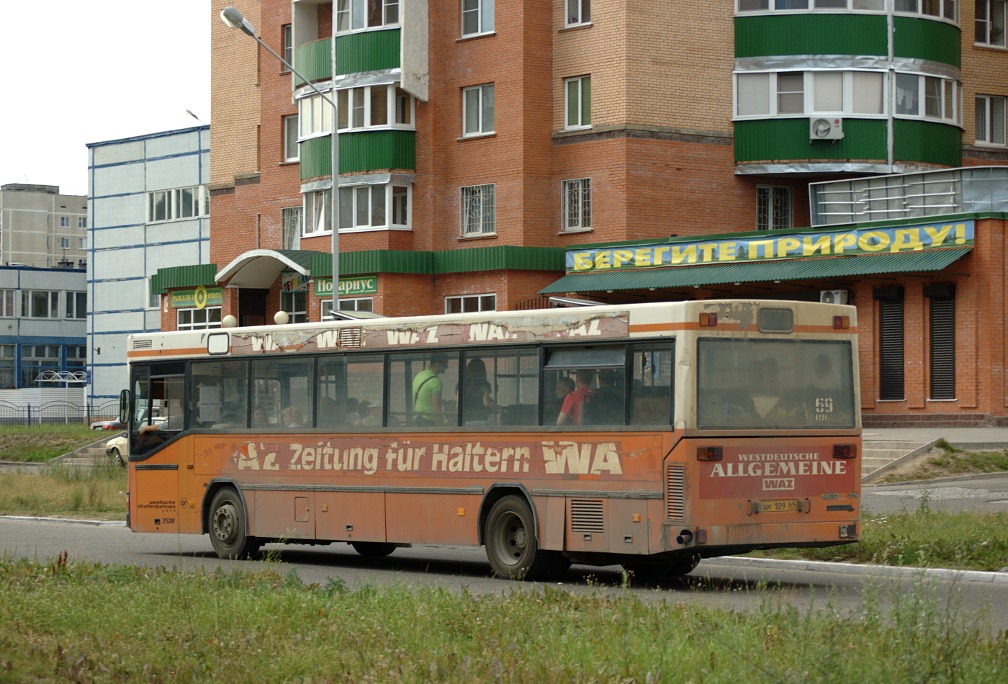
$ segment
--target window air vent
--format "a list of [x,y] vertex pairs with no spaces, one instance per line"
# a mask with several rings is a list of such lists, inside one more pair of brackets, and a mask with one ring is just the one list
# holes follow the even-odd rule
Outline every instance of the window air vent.
[[667,465],[666,482],[667,517],[674,520],[683,520],[685,517],[685,467],[681,464],[672,463]]
[[578,532],[601,533],[605,531],[604,522],[603,504],[602,500],[592,499],[594,500],[572,499],[570,504],[571,508],[570,514],[572,531]]
[[359,328],[348,328],[339,330],[339,348],[360,348],[362,345],[363,334],[362,333],[362,329],[358,327]]
[[152,343],[151,339],[142,339],[133,339],[133,350],[152,349]]

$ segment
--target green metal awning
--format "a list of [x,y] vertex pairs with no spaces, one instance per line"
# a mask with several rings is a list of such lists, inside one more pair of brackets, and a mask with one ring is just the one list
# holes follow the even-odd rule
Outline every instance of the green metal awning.
[[788,261],[766,261],[711,265],[681,266],[669,268],[612,270],[577,274],[568,274],[540,291],[543,295],[560,293],[675,288],[734,283],[768,282],[792,280],[817,280],[850,276],[940,271],[967,254],[972,248],[947,249],[828,258],[812,258]]

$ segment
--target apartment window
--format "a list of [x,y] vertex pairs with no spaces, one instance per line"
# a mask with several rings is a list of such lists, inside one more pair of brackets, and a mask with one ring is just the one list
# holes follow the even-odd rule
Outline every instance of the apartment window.
[[85,250],[87,245],[87,239],[86,237],[82,237],[78,239],[78,248],[81,250]]
[[22,290],[21,295],[21,307],[22,315],[27,318],[59,318],[59,291]]
[[205,186],[193,186],[189,187],[155,191],[148,193],[148,222],[152,223],[192,218],[209,215],[208,193]]
[[[885,11],[885,0],[738,0],[738,12],[781,11],[789,11],[815,9],[847,9],[878,12]],[[917,0],[897,0],[899,2],[915,4]],[[907,11],[917,12],[915,8]],[[955,0],[946,0],[947,3]]]
[[21,387],[30,387],[38,384],[37,380],[42,371],[49,370],[56,371],[60,370],[61,349],[60,345],[40,345],[24,344],[21,349]]
[[[298,117],[299,139],[303,140],[309,138],[330,134],[332,129],[332,106],[319,95],[314,95],[298,99]],[[341,110],[343,109],[342,102],[337,102]]]
[[60,216],[60,227],[64,228],[69,227],[70,223],[70,218],[67,216]]
[[792,228],[792,188],[779,186],[757,186],[757,230],[775,230]]
[[565,26],[573,26],[587,24],[591,22],[591,0],[566,0],[566,5]]
[[284,153],[283,158],[285,162],[295,162],[299,160],[299,145],[298,141],[299,125],[299,116],[295,114],[283,117],[284,141]]
[[281,67],[281,72],[288,72],[290,68],[286,65],[293,64],[293,47],[292,24],[285,24],[281,27],[282,35],[282,40],[281,38],[283,61]]
[[1006,97],[1002,96],[978,95],[975,99],[975,137],[977,143],[1002,146],[1006,145]]
[[376,128],[412,128],[414,101],[410,95],[394,84],[382,84],[337,90],[338,130],[360,130]]
[[287,313],[289,317],[289,322],[294,323],[302,323],[308,321],[307,308],[308,295],[306,290],[293,291],[281,292],[281,309]]
[[1005,47],[1006,0],[975,0],[975,42],[979,44],[1001,47]]
[[288,207],[281,210],[282,215],[283,237],[283,248],[287,250],[299,249],[299,240],[302,228],[302,207]]
[[480,295],[473,295],[451,296],[445,298],[445,313],[449,314],[492,311],[496,310],[496,294],[482,294]]
[[[366,298],[339,298],[339,311],[361,312],[373,312],[373,298],[368,297]],[[330,316],[332,309],[332,299],[328,298],[321,301],[320,305],[321,320],[325,320]]]
[[70,248],[70,237],[60,237],[60,249],[65,250]]
[[15,289],[2,289],[0,292],[0,317],[16,317],[15,306]]
[[340,230],[363,228],[409,227],[409,196],[410,188],[406,186],[383,184],[372,185],[340,186]]
[[202,309],[177,309],[177,330],[191,330],[221,328],[221,307],[206,307]]
[[462,37],[494,32],[494,0],[462,0]]
[[338,0],[337,7],[337,31],[342,32],[362,30],[370,28],[380,28],[399,24],[399,0]]
[[491,234],[495,233],[495,185],[490,184],[475,186],[466,186],[461,188],[461,232],[463,236],[470,236]]
[[304,193],[304,230],[303,235],[307,236],[330,231],[331,221],[331,189],[324,189]]
[[12,344],[4,344],[0,346],[0,388],[7,389],[14,388],[16,346]]
[[463,136],[471,136],[488,134],[494,132],[494,84],[484,84],[482,85],[463,89]]
[[849,114],[880,115],[884,114],[884,89],[885,77],[882,72],[828,70],[830,71],[736,73],[736,114],[738,118],[757,117],[791,116],[805,114]]
[[565,79],[565,129],[573,129],[586,128],[591,126],[591,76],[586,76]]
[[78,217],[78,227],[81,228],[86,228],[87,226],[87,220],[85,216],[80,216],[82,217]]
[[586,178],[564,180],[562,189],[563,199],[563,213],[564,219],[563,230],[568,231],[586,230],[591,228],[591,178]]
[[87,315],[87,301],[86,292],[80,292],[68,291],[66,294],[66,319],[85,319]]
[[921,117],[959,123],[960,119],[958,104],[960,97],[960,86],[958,82],[947,78],[917,74],[897,73],[895,77],[895,88],[896,114],[909,117]]
[[800,114],[804,112],[804,72],[782,72],[777,74],[777,114]]

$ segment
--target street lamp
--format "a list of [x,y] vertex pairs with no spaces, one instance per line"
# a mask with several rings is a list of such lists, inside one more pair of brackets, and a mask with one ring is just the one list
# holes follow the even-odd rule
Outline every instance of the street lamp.
[[[336,99],[319,90],[314,84],[302,75],[280,55],[263,42],[257,35],[254,27],[234,6],[227,6],[220,13],[221,18],[229,27],[238,29],[249,36],[276,58],[312,90],[331,106],[331,171],[332,179],[331,186],[330,219],[332,234],[332,312],[339,311],[339,296],[338,292],[339,274],[339,172],[338,165],[339,157],[338,134],[338,109]],[[334,34],[331,43],[331,58],[332,92],[335,96],[336,56]]]

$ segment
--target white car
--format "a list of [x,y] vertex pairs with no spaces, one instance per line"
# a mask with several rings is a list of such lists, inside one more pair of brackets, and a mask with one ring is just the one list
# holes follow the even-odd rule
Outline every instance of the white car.
[[115,461],[119,465],[123,467],[127,466],[128,448],[127,438],[124,433],[112,438],[106,442],[105,450],[107,455]]

